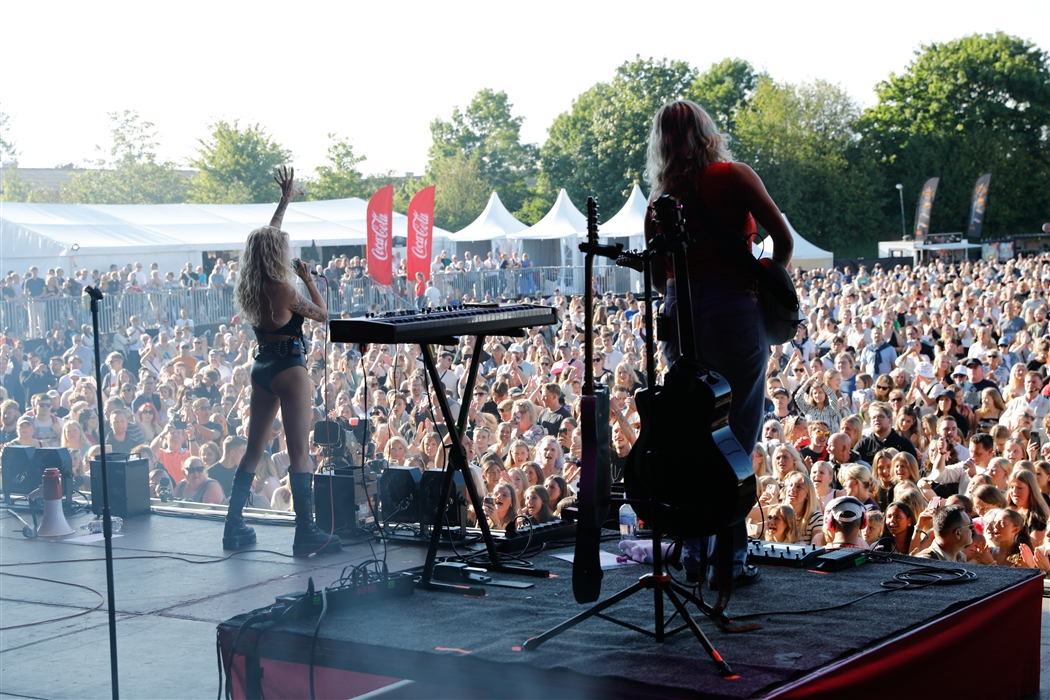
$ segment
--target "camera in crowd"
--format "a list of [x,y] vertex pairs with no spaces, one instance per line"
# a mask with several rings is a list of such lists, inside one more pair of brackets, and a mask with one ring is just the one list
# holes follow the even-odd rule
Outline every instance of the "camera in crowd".
[[321,468],[326,470],[348,468],[360,466],[362,458],[361,445],[364,435],[364,428],[361,422],[355,426],[345,419],[337,418],[325,421],[319,421],[314,425],[313,442],[314,446],[323,446]]

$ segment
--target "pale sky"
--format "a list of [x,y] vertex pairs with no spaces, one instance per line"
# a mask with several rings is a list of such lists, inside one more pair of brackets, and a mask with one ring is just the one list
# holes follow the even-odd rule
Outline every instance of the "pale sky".
[[139,0],[135,2],[61,2],[0,0],[0,109],[12,116],[9,134],[19,148],[21,167],[47,167],[96,159],[95,144],[109,146],[109,112],[130,109],[154,123],[160,135],[160,156],[184,165],[214,119],[258,123],[293,154],[296,168],[309,172],[325,162],[329,131],[350,138],[358,154],[368,156],[362,171],[423,172],[430,140],[429,123],[436,117],[448,118],[454,106],[464,107],[482,87],[507,91],[516,115],[524,116],[523,140],[542,144],[551,121],[594,83],[611,79],[617,66],[637,55],[681,59],[702,70],[726,57],[744,58],[779,81],[798,82],[822,79],[841,85],[864,107],[875,102],[874,85],[892,72],[902,71],[920,45],[1000,30],[1050,49],[1050,1],[789,1],[734,0],[646,3],[577,1],[479,2],[458,1],[264,2]]

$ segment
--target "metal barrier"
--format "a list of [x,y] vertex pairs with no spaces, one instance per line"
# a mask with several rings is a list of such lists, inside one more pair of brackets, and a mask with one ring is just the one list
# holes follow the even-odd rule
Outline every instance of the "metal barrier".
[[[134,315],[142,328],[157,328],[165,318],[174,324],[183,308],[196,325],[228,323],[235,313],[233,287],[107,293],[100,304],[100,332],[109,333],[128,328]],[[584,268],[533,267],[502,270],[434,273],[433,280],[443,303],[466,296],[480,301],[488,297],[493,299],[548,298],[557,291],[566,295],[582,294],[584,290]],[[28,339],[42,338],[52,329],[66,330],[70,318],[79,326],[91,323],[90,311],[85,308],[80,297],[61,297],[38,300],[0,301],[0,327],[13,336]],[[395,278],[392,285],[379,285],[369,278],[343,279],[332,285],[327,294],[329,310],[332,314],[358,316],[370,313],[416,308],[414,284],[401,276]],[[598,293],[641,294],[641,274],[611,265],[596,265],[594,270],[595,288]]]

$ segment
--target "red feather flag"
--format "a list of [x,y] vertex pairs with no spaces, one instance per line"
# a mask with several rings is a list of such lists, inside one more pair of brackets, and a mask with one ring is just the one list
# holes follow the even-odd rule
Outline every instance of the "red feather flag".
[[366,256],[368,275],[379,284],[392,285],[393,270],[392,265],[392,232],[393,186],[389,185],[380,189],[371,197],[367,209],[367,252]]
[[430,186],[418,192],[413,198],[408,209],[408,227],[406,244],[407,248],[407,278],[414,281],[416,272],[422,272],[425,279],[430,279],[433,242],[433,227],[435,186]]

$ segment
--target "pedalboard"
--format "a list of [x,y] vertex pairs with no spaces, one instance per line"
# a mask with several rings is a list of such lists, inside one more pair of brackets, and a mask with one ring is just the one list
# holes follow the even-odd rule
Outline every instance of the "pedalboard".
[[771,542],[758,540],[750,540],[748,544],[747,563],[757,565],[774,566],[796,568],[813,568],[819,557],[823,555],[826,550],[814,545],[801,545]]
[[[415,588],[415,576],[409,573],[401,572],[358,585],[347,585],[327,587],[324,591],[329,611],[359,607],[388,599],[412,595]],[[312,591],[312,584],[309,591],[301,591],[278,596],[274,604],[280,606],[292,606],[291,615],[293,619],[306,619],[318,616],[325,605],[320,591]]]

